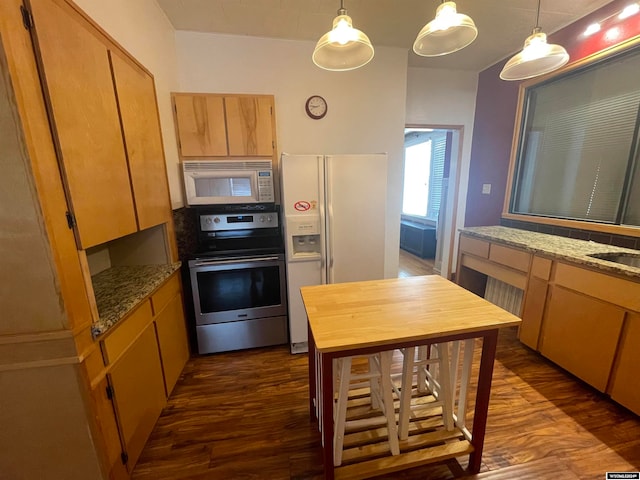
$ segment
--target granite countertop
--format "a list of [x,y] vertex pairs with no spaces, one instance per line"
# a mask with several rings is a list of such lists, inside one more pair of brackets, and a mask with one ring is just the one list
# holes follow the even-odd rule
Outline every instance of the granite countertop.
[[542,254],[556,259],[584,265],[611,273],[624,275],[640,281],[640,268],[612,262],[587,256],[591,254],[606,253],[630,253],[640,256],[640,251],[626,248],[589,241],[575,239],[501,226],[485,226],[481,227],[469,227],[461,228],[460,231],[470,236],[492,241],[519,248],[529,252]]
[[99,320],[92,325],[92,332],[94,339],[103,334],[120,320],[144,299],[148,296],[169,277],[180,268],[180,262],[171,264],[124,266],[118,266],[110,268],[92,276],[93,287],[99,316]]

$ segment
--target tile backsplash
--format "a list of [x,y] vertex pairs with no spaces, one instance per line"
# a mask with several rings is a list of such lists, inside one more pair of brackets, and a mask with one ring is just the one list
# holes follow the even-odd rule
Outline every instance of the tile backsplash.
[[584,240],[590,240],[599,243],[634,249],[640,249],[640,238],[579,229],[568,228],[515,220],[502,218],[500,224],[503,226],[525,230]]
[[173,211],[174,226],[179,259],[184,263],[188,260],[190,255],[196,252],[198,240],[197,218],[195,209],[183,207]]

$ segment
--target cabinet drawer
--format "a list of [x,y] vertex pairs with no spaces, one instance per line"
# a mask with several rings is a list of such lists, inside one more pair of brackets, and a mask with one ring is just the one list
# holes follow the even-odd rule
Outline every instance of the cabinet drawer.
[[125,318],[121,320],[119,325],[102,341],[102,347],[105,364],[107,365],[115,361],[133,342],[136,338],[152,320],[152,314],[150,302],[146,300]]
[[478,256],[484,258],[488,258],[489,254],[489,242],[466,236],[460,236],[460,250],[463,252]]
[[154,315],[157,315],[169,302],[176,295],[181,292],[181,286],[179,277],[177,271],[161,286],[158,289],[151,297],[151,302]]
[[501,264],[511,268],[525,272],[529,272],[529,267],[531,256],[531,254],[520,250],[496,244],[491,244],[489,255],[490,260]]
[[555,277],[555,283],[570,289],[575,290],[607,302],[612,303],[633,311],[640,312],[640,284],[632,281],[623,279],[609,275],[561,263],[558,263],[556,268]]
[[520,289],[525,290],[527,282],[527,276],[526,274],[510,268],[501,265],[496,262],[492,262],[488,260],[484,260],[468,254],[462,254],[460,260],[460,265],[470,269],[496,279]]

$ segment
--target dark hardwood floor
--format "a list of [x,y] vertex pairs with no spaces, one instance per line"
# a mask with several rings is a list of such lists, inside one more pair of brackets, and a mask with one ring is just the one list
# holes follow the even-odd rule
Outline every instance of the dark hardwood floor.
[[[307,355],[290,355],[287,345],[268,348],[192,357],[188,363],[141,456],[133,475],[134,480],[163,479],[297,480],[322,479],[322,471],[319,433],[308,417]],[[516,338],[517,329],[504,329],[499,338],[481,473],[467,478],[502,480],[523,479],[603,480],[607,471],[640,471],[640,418],[522,345]],[[378,478],[384,479],[434,480],[464,477],[465,457],[460,464],[454,461],[445,464],[429,466]]]

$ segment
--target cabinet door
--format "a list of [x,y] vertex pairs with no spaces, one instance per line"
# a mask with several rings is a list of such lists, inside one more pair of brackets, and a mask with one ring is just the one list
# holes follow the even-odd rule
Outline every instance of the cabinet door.
[[618,402],[631,410],[640,416],[640,385],[638,371],[638,351],[640,351],[640,314],[634,313],[628,315],[619,350],[618,356],[617,367],[614,374],[611,392],[610,392],[612,399]]
[[228,152],[227,147],[227,135],[225,123],[223,97],[208,95],[175,95],[173,99],[176,118],[176,126],[181,157],[222,156],[226,156]]
[[224,97],[229,149],[229,156],[266,156],[271,157],[273,153],[273,102],[271,97],[260,97],[241,96],[237,97]]
[[150,323],[136,340],[110,369],[109,378],[114,391],[114,400],[122,435],[128,456],[128,464],[130,471],[135,464],[166,402],[165,389],[159,352],[153,323]]
[[174,297],[162,311],[157,315],[155,320],[163,367],[167,396],[171,393],[189,357],[189,351],[185,320],[183,311],[182,296],[179,294]]
[[520,341],[531,348],[538,350],[538,343],[546,299],[548,281],[531,276],[526,290],[522,318],[522,322],[519,331],[519,337]]
[[113,52],[111,58],[117,97],[134,196],[139,229],[145,229],[168,221],[171,212],[165,162],[156,103],[156,98],[153,78],[132,62]]
[[77,223],[77,235],[81,248],[87,248],[135,232],[137,227],[127,165],[107,49],[89,24],[61,0],[30,0],[35,27],[34,38],[57,149],[69,201]]
[[542,332],[540,351],[546,357],[601,391],[605,391],[610,374],[623,322],[625,311],[617,306],[556,286],[552,290]]
[[99,442],[103,442],[102,450],[109,474],[110,479],[128,478],[125,465],[123,465],[121,456],[123,449],[115,415],[114,406],[108,395],[108,380],[105,376],[91,391],[91,395],[95,411],[95,416],[99,426],[99,430],[101,434]]

